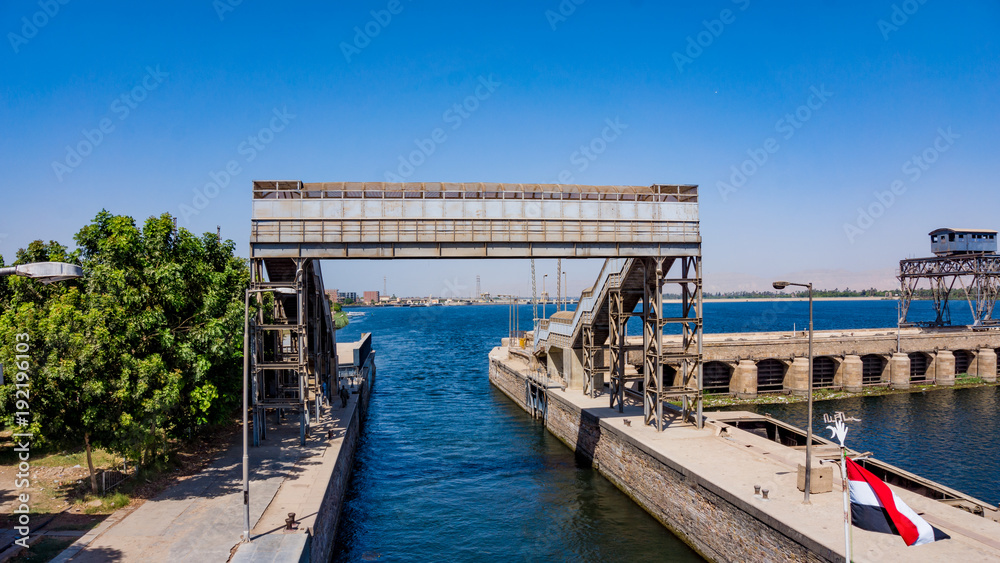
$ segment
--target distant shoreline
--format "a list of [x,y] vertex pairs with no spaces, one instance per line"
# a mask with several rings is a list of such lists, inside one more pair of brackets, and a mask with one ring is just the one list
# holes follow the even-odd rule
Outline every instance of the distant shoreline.
[[[703,302],[720,302],[739,303],[760,302],[764,303],[773,302],[807,302],[809,297],[779,297],[757,298],[727,297],[706,297]],[[895,301],[899,298],[869,297],[813,297],[814,301]],[[373,308],[384,307],[400,307],[400,305],[392,304],[372,305],[374,304],[358,304],[342,305],[343,309],[369,307]],[[473,302],[467,305],[500,305],[509,306],[509,303],[497,301],[491,303]],[[665,298],[663,303],[680,303],[681,299],[673,299]],[[547,305],[552,307],[553,303],[549,301]],[[529,300],[520,304],[530,304]],[[571,304],[576,305],[575,301]]]
[[[768,298],[742,298],[732,297],[710,298],[705,297],[703,301],[708,302],[718,301],[729,302],[773,302],[796,301],[808,301],[808,297],[788,297],[782,298],[778,297]],[[883,297],[814,297],[813,301],[896,301],[896,298],[887,299]],[[676,299],[671,302],[681,302]]]

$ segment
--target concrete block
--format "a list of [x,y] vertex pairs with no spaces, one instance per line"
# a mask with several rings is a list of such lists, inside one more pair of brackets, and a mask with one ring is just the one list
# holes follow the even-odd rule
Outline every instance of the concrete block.
[[890,362],[890,383],[893,389],[908,389],[910,385],[910,373],[911,363],[908,354],[897,353],[892,355]]
[[598,372],[593,375],[594,381],[594,388],[596,393],[600,394],[603,390],[605,383],[605,372]]
[[734,371],[730,381],[730,393],[739,398],[753,398],[757,396],[757,367],[754,361],[748,360],[740,360]]
[[860,356],[854,355],[846,355],[842,367],[842,376],[844,388],[849,392],[860,392],[863,388],[863,364]]
[[953,352],[946,350],[940,350],[935,354],[934,363],[934,368],[935,384],[943,386],[953,386],[955,383],[955,358]]
[[998,377],[997,368],[997,353],[991,348],[983,348],[978,351],[975,364],[976,375],[987,382],[995,383]]
[[550,354],[561,352],[561,374],[568,388],[580,390],[583,388],[583,353],[582,349],[563,348],[559,349],[553,348]]
[[[819,466],[814,465],[811,470],[810,494],[831,493],[833,489],[833,467],[829,465]],[[799,464],[798,469],[797,486],[799,491],[805,491],[805,483],[806,469],[804,464]]]
[[785,389],[790,391],[793,395],[804,396],[808,394],[809,361],[807,357],[795,357],[788,369],[785,376],[784,385]]

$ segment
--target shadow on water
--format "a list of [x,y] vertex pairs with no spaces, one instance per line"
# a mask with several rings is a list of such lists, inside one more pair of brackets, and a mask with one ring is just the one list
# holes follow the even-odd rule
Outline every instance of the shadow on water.
[[506,306],[469,306],[461,307],[371,309],[363,322],[353,323],[337,334],[343,342],[370,330],[378,357],[379,381],[359,444],[338,532],[334,558],[338,561],[456,560],[701,561],[697,555],[522,410],[489,384],[487,354],[508,331]]

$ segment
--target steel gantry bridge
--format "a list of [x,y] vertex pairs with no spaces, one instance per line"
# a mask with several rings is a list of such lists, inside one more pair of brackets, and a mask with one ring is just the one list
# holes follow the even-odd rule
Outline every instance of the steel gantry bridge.
[[[541,321],[534,332],[534,354],[541,359],[560,355],[571,359],[560,364],[568,376],[579,365],[589,393],[595,394],[603,372],[610,375],[612,406],[623,407],[627,385],[634,379],[642,393],[647,424],[663,427],[663,401],[681,398],[686,409],[701,408],[702,279],[697,186],[685,185],[612,186],[476,183],[304,183],[297,181],[257,181],[253,183],[253,205],[250,250],[252,292],[256,292],[258,305],[249,345],[255,418],[270,406],[300,408],[306,425],[310,404],[324,389],[331,395],[341,383],[336,380],[335,337],[318,264],[323,259],[530,258],[606,258],[602,277],[582,298],[576,311],[559,313],[570,319]],[[625,373],[625,326],[633,315],[642,318],[644,336],[642,374]],[[681,316],[663,317],[663,287],[678,283],[682,297]],[[679,326],[683,337],[681,346],[664,350],[661,335],[667,326]],[[609,362],[599,363],[595,358],[606,349]]]
[[936,316],[935,320],[924,324],[941,327],[952,324],[948,301],[957,283],[965,292],[972,316],[974,327],[996,327],[1000,324],[993,314],[1000,288],[1000,256],[987,254],[966,254],[901,260],[898,278],[901,284],[900,326],[913,326],[920,323],[908,321],[909,308],[921,281],[926,280],[930,286]]

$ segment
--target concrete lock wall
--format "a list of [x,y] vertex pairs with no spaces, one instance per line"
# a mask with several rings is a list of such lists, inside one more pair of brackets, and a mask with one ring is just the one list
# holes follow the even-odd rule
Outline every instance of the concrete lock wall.
[[312,535],[306,547],[306,552],[313,563],[327,562],[331,560],[344,497],[350,478],[354,456],[364,420],[365,420],[375,375],[374,369],[359,389],[357,406],[354,410],[343,440],[334,469],[328,484],[312,530]]
[[[830,561],[843,559],[824,546],[812,541],[796,531],[775,521],[744,500],[730,494],[654,451],[564,399],[557,392],[548,394],[548,406],[545,421],[546,428],[580,456],[591,462],[598,471],[679,537],[708,559],[714,561],[736,562],[769,560],[779,553],[788,560],[809,562]],[[490,382],[522,408],[528,410],[524,402],[524,378],[499,366],[492,353],[489,372]],[[752,364],[743,366],[743,376],[755,374],[756,367]],[[733,537],[749,538],[753,541],[733,541]]]

